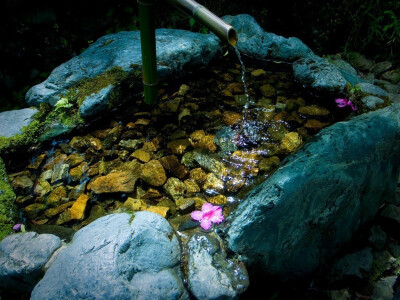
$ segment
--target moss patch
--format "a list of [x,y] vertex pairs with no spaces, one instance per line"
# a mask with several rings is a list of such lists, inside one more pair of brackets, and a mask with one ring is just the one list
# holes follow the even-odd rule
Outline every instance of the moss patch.
[[8,181],[8,179],[3,161],[2,161],[0,157],[0,241],[11,232],[15,221],[16,213],[16,208],[14,205],[15,195],[13,190]]

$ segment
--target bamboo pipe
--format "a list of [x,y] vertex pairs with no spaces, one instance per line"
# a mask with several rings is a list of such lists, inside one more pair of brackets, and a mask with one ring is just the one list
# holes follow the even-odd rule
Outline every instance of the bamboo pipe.
[[208,28],[222,40],[233,46],[235,46],[238,40],[238,36],[236,30],[230,25],[225,22],[206,8],[193,0],[166,0],[171,4],[180,10],[198,20]]

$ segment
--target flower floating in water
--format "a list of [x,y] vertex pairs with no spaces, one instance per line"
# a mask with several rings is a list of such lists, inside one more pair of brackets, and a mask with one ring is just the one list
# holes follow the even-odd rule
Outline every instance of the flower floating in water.
[[212,227],[212,223],[216,223],[217,224],[221,223],[224,219],[224,217],[222,214],[222,208],[218,206],[213,206],[213,205],[209,203],[205,203],[202,207],[201,211],[193,211],[191,214],[192,219],[199,221],[201,226],[204,230],[208,230]]
[[19,224],[15,224],[13,227],[13,230],[17,232],[21,229],[22,224],[18,223]]
[[357,109],[350,100],[345,99],[347,98],[342,99],[344,98],[339,98],[334,101],[336,102],[338,107],[343,108],[343,107],[350,106],[353,111],[356,111]]

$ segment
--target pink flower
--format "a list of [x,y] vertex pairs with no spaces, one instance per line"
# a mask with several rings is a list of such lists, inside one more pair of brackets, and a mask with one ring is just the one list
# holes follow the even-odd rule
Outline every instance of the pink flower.
[[23,224],[18,224],[20,223],[16,224],[13,226],[13,230],[15,231],[19,231],[21,229],[21,225]]
[[347,98],[339,98],[334,101],[336,102],[338,107],[342,108],[348,106],[350,106],[353,111],[356,111],[357,110],[354,106],[351,101],[346,99]]
[[201,226],[204,230],[208,230],[212,227],[212,223],[216,223],[217,224],[221,223],[224,219],[224,217],[222,214],[222,208],[218,206],[213,206],[213,205],[209,203],[204,203],[201,211],[193,211],[191,214],[192,219],[199,221]]

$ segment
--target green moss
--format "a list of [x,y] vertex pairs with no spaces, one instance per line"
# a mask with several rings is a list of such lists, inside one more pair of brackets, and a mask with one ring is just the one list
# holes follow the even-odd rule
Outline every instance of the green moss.
[[2,239],[10,233],[14,224],[16,215],[16,208],[14,205],[15,195],[13,190],[8,181],[8,179],[3,161],[2,161],[0,157],[0,240]]
[[116,85],[118,84],[128,77],[128,72],[126,72],[120,67],[114,67],[99,75],[94,78],[85,79],[81,81],[69,89],[64,96],[66,98],[72,103],[76,103],[78,107],[82,104],[86,97],[98,92],[111,84]]

